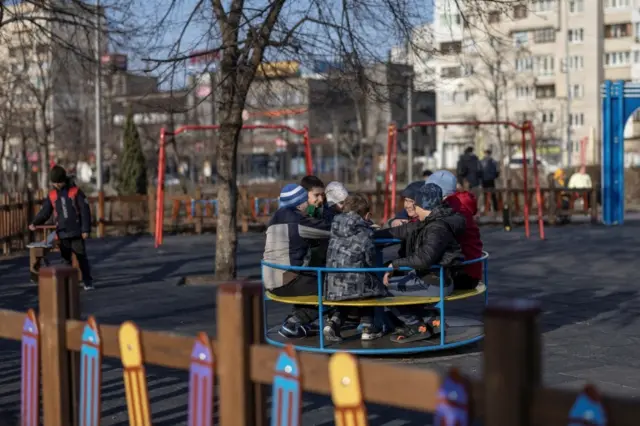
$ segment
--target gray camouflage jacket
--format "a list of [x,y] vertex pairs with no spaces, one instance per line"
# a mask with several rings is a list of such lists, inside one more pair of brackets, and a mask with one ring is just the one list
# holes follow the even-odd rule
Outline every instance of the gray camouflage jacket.
[[[374,231],[367,222],[356,213],[351,212],[338,215],[333,219],[327,254],[327,267],[334,268],[375,268],[376,251],[373,238]],[[346,273],[327,273],[325,295],[328,300],[346,300],[382,296],[386,295],[386,288],[375,273],[363,273],[350,272]]]

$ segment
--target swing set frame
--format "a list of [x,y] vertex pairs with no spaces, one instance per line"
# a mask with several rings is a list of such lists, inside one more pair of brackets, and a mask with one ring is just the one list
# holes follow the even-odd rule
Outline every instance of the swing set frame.
[[530,225],[529,220],[530,216],[528,178],[527,143],[527,134],[529,134],[529,141],[532,152],[534,182],[537,205],[537,217],[539,236],[541,240],[545,240],[543,212],[543,203],[538,171],[536,137],[534,126],[531,121],[527,120],[520,125],[514,122],[508,121],[429,121],[410,123],[400,128],[394,123],[389,124],[388,129],[387,154],[386,158],[387,162],[385,177],[385,193],[383,222],[386,223],[396,210],[397,188],[397,168],[398,134],[408,132],[415,128],[436,127],[442,127],[446,130],[448,126],[473,126],[477,129],[481,126],[502,126],[520,131],[521,135],[521,144],[523,164],[524,198],[524,222],[526,238],[530,238]]

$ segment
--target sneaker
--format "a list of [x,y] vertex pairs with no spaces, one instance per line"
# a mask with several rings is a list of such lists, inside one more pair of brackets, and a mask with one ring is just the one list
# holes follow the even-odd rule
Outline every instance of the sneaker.
[[390,339],[392,342],[401,344],[424,340],[431,338],[434,335],[429,326],[423,323],[417,323],[417,324],[405,326],[402,331],[392,335]]
[[90,290],[94,290],[95,288],[92,282],[87,282],[89,283],[84,283],[83,288],[84,286],[84,290],[88,291]]
[[442,329],[442,326],[447,327],[446,323],[442,322],[439,316],[432,316],[425,321],[427,325],[431,330],[434,335],[440,334]]
[[383,331],[379,328],[373,325],[365,324],[362,329],[361,340],[364,341],[369,341],[377,339],[382,337],[383,335]]
[[295,322],[291,322],[287,320],[283,324],[279,330],[278,334],[285,338],[294,339],[298,339],[303,338],[308,336],[310,332],[309,326],[299,323]]
[[339,326],[333,321],[329,320],[326,323],[323,329],[323,334],[325,339],[331,342],[342,342],[342,339]]

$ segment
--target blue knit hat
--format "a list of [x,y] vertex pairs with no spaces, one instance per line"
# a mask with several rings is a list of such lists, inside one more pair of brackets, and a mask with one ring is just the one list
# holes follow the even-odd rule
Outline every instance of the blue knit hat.
[[442,190],[444,196],[448,196],[456,193],[457,187],[457,180],[455,176],[450,171],[444,170],[438,170],[428,177],[425,183],[430,183],[438,185]]
[[296,207],[302,204],[308,200],[308,192],[302,186],[295,184],[286,184],[282,189],[280,194],[279,201],[280,207]]
[[420,207],[425,210],[432,210],[436,207],[441,205],[443,201],[443,192],[441,187],[433,183],[425,183],[417,192],[414,199],[416,206]]
[[407,198],[414,200],[417,193],[422,186],[424,186],[425,181],[417,181],[409,184],[401,193],[402,197]]

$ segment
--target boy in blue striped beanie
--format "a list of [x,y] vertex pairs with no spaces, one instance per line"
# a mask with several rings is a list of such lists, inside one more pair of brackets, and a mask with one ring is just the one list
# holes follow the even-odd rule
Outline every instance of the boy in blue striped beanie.
[[295,184],[286,184],[281,191],[279,199],[279,204],[280,208],[286,207],[289,208],[293,207],[302,210],[306,210],[308,205],[308,192],[302,186]]
[[[263,261],[268,265],[262,265],[262,277],[266,291],[280,297],[291,297],[317,295],[317,272],[312,268],[301,270],[288,270],[287,266],[302,267],[310,267],[311,251],[318,240],[328,240],[331,226],[329,222],[309,216],[307,208],[309,204],[307,190],[298,184],[288,184],[282,188],[279,199],[280,206],[268,223]],[[285,338],[302,338],[309,334],[310,326],[318,317],[317,307],[294,305],[293,312],[284,322],[278,333]]]

